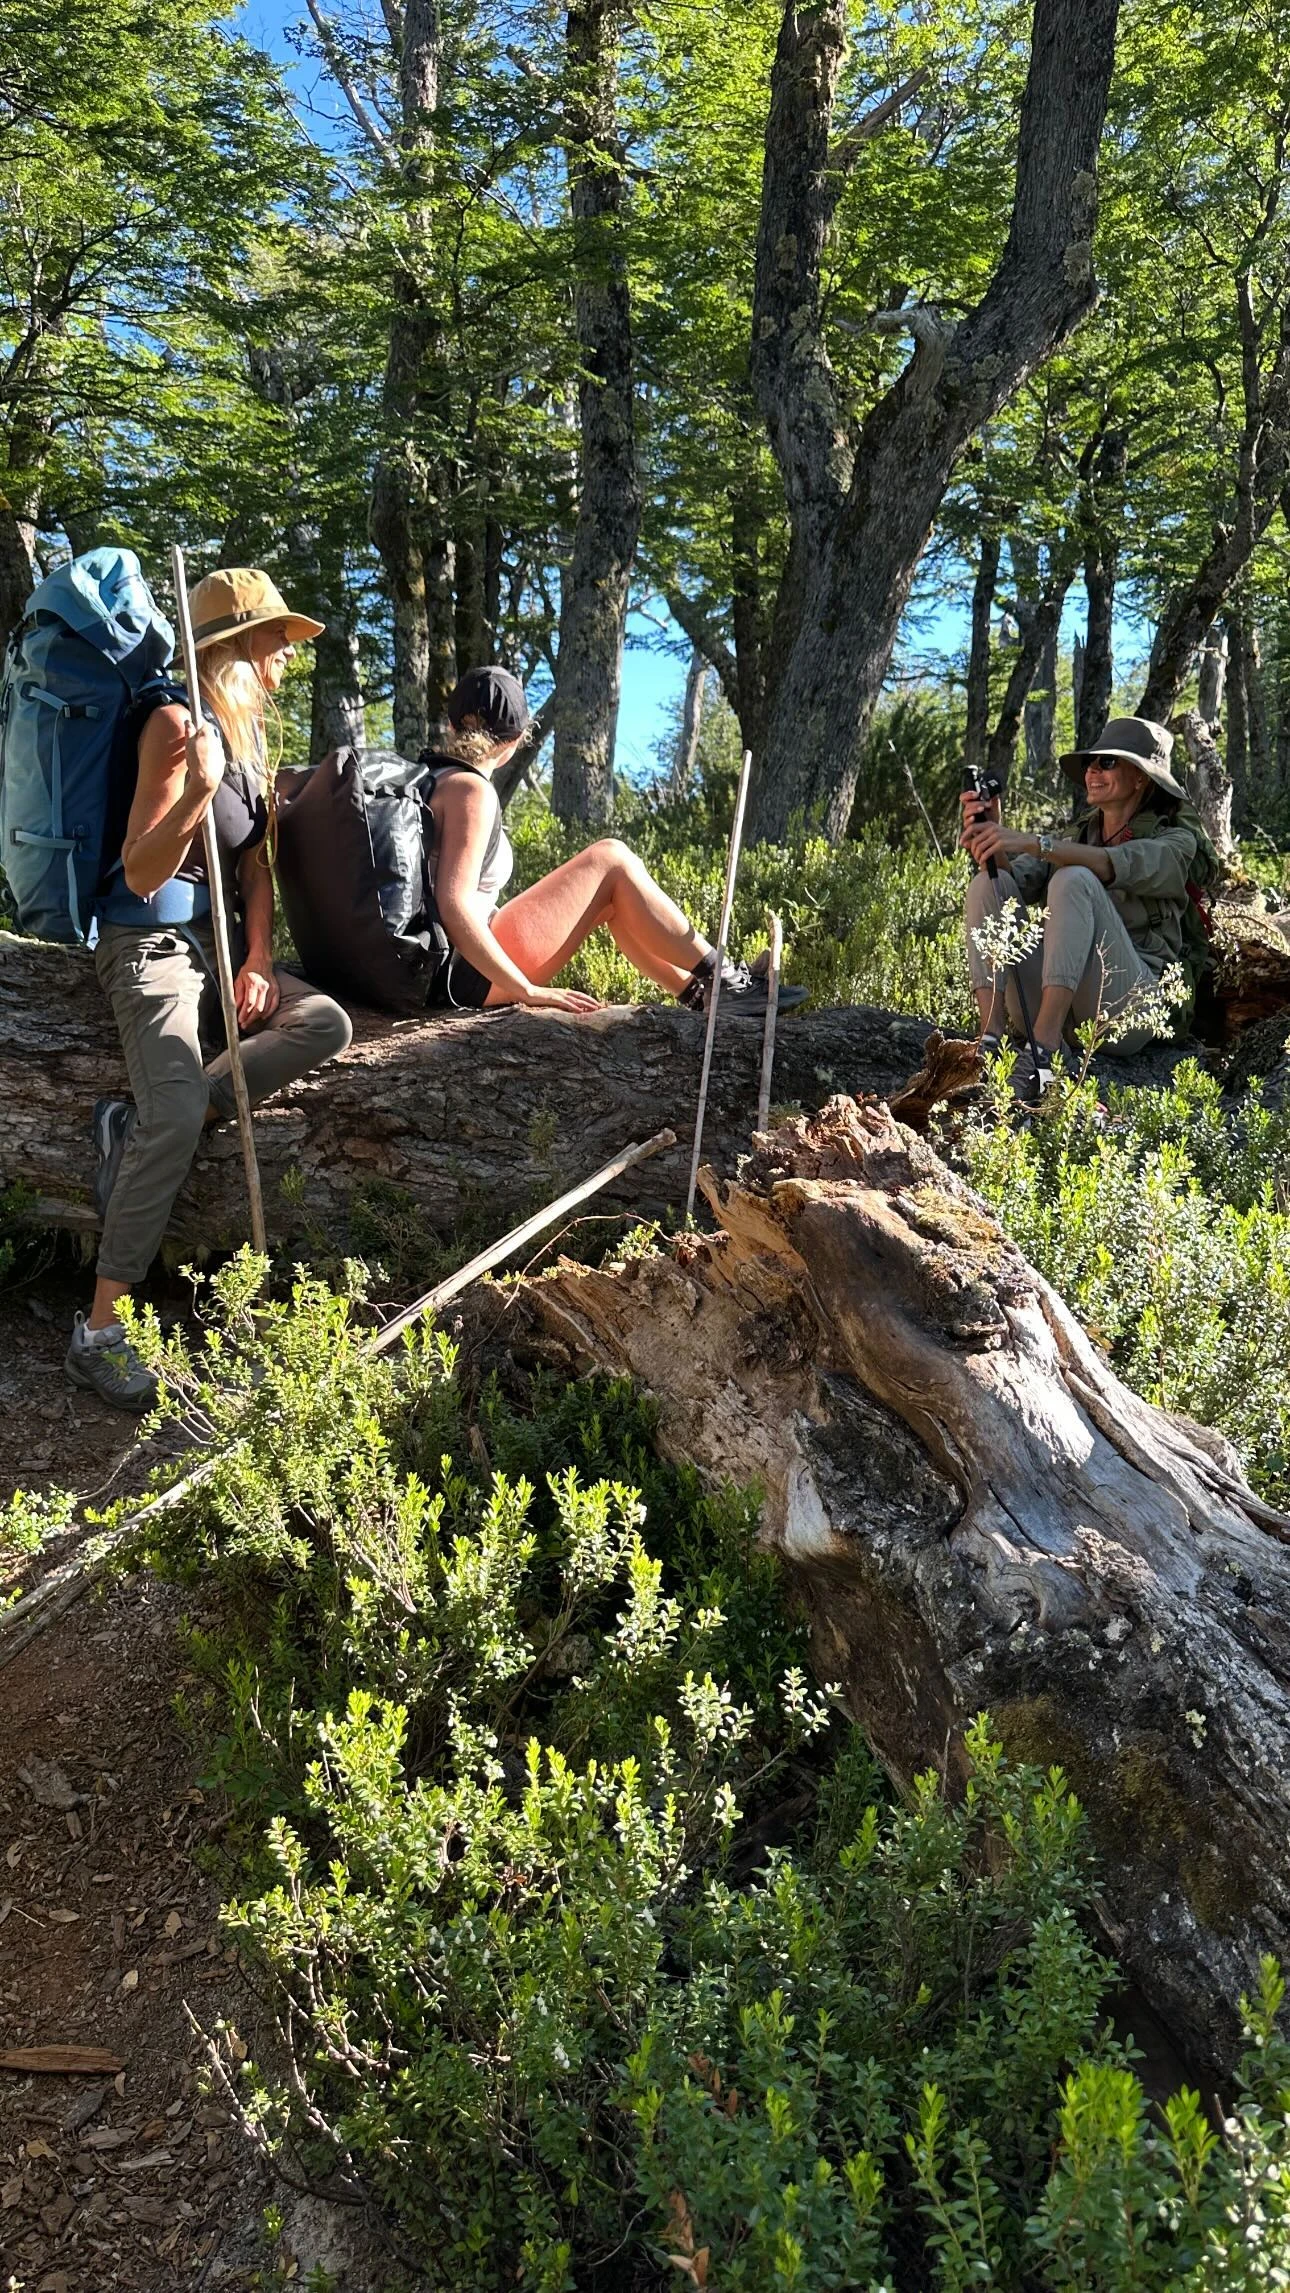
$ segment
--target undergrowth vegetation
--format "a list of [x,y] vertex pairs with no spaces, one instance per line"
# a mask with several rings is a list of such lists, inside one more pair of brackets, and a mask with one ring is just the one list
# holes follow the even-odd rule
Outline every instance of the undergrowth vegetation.
[[1290,1358],[1290,1112],[1267,1108],[1256,1095],[1225,1106],[1218,1082],[1189,1060],[1168,1085],[1146,1090],[1066,1083],[1049,1095],[1035,1120],[1016,1122],[1001,1083],[964,1140],[967,1170],[1018,1245],[1072,1306],[1128,1384],[1153,1403],[1194,1417],[1232,1440],[1255,1487],[1274,1503],[1290,1502],[1290,1395],[1284,1367]]
[[1007,1763],[983,1719],[970,1734],[967,1793],[951,1804],[934,1775],[892,1805],[857,1735],[806,1678],[804,1644],[775,1563],[755,1546],[756,1493],[712,1495],[656,1454],[652,1413],[625,1385],[483,1385],[444,1334],[417,1333],[394,1359],[364,1352],[356,1299],[301,1276],[290,1299],[269,1300],[245,1255],[216,1277],[203,1349],[141,1327],[177,1411],[221,1449],[210,1479],[154,1527],[157,1565],[223,1592],[217,1625],[193,1634],[211,1776],[232,1798],[236,1891],[225,1916],[277,2008],[281,2053],[241,2072],[243,2110],[311,2179],[376,2201],[391,2240],[390,2285],[475,2289],[838,2288],[1232,2289],[1277,2284],[1290,2266],[1290,2056],[1275,2032],[1281,1989],[1274,1967],[1247,2011],[1251,2048],[1222,2127],[1184,2092],[1158,2118],[1103,2012],[1113,1973],[1082,1923],[1094,1884],[1080,1810],[1060,1778]]

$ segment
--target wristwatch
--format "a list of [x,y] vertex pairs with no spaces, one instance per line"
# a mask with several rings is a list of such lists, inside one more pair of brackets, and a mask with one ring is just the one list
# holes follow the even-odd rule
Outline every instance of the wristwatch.
[[1047,857],[1051,854],[1056,840],[1050,832],[1040,832],[1037,838],[1038,853],[1040,857]]

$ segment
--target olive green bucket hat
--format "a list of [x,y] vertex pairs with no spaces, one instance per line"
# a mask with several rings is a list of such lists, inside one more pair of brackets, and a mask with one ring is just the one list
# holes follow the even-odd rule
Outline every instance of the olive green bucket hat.
[[1061,767],[1068,777],[1083,785],[1089,761],[1101,757],[1131,762],[1153,784],[1174,798],[1187,801],[1187,792],[1169,769],[1169,760],[1174,743],[1172,734],[1162,725],[1140,717],[1111,718],[1096,742],[1089,748],[1066,752],[1060,759]]

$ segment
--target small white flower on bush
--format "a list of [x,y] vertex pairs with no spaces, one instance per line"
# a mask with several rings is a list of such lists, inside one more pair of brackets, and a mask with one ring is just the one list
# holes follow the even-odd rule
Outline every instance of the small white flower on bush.
[[996,914],[986,916],[972,931],[972,939],[979,953],[995,973],[1009,969],[1038,949],[1043,942],[1043,916],[1031,915],[1016,898],[1009,898]]

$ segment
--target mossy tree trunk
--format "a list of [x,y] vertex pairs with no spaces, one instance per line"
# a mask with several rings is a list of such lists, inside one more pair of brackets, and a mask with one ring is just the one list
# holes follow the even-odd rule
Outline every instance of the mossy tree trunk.
[[1145,1404],[1118,1381],[1060,1299],[1013,1247],[977,1198],[886,1107],[835,1098],[817,1119],[796,1119],[765,1139],[738,1183],[704,1180],[721,1232],[607,1271],[564,1265],[526,1286],[508,1325],[569,1366],[629,1372],[658,1397],[665,1446],[716,1476],[764,1487],[764,1534],[788,1562],[811,1618],[819,1677],[833,1682],[900,1785],[928,1766],[962,1773],[964,1727],[984,1707],[1013,1754],[1062,1765],[1086,1804],[1101,1857],[1103,1925],[1121,1960],[1188,2057],[1218,2067],[1233,2060],[1240,1998],[1265,1950],[1290,1959],[1290,1524],[1254,1497],[1222,1442]]

